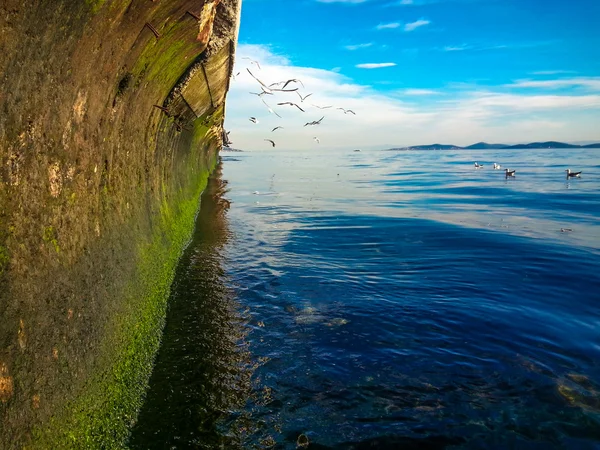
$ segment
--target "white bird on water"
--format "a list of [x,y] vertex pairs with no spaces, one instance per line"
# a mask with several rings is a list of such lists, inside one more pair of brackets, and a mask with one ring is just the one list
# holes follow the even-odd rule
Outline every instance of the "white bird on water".
[[497,164],[498,163],[493,163],[493,166],[494,170],[498,170],[502,168],[501,165]]
[[479,162],[475,162],[474,165],[475,169],[478,169],[483,168],[483,165],[479,164],[477,163]]
[[567,172],[567,178],[576,177],[580,177],[582,172],[581,171],[577,172],[571,172],[571,170],[569,169],[564,170]]

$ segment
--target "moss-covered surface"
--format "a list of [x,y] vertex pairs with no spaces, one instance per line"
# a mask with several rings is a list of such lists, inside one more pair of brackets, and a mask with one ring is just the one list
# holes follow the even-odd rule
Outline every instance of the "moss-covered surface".
[[[128,0],[57,0],[49,3],[32,0],[8,0],[0,6],[0,76],[3,86],[0,96],[0,372],[0,448],[121,448],[140,406],[159,342],[173,268],[190,234],[202,190],[220,147],[223,104],[213,105],[199,119],[180,98],[187,85],[191,67],[199,62],[212,65],[211,49],[218,51],[233,40],[238,0],[223,0],[217,15],[219,35],[207,45],[196,40],[198,26],[186,10],[197,11],[203,2],[184,0],[168,2],[132,2]],[[168,116],[152,105],[178,108],[176,116]],[[214,83],[225,84],[229,74],[220,71]],[[161,33],[158,40],[144,23],[150,23]]]

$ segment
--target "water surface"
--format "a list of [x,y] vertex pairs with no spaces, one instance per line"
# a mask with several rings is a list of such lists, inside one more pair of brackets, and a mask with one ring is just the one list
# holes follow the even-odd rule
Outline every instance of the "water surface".
[[[154,436],[138,448],[294,448],[309,441],[309,448],[437,448],[499,449],[600,448],[600,154],[597,150],[363,151],[318,149],[300,152],[224,153],[223,178],[230,183],[213,198],[215,205],[223,195],[232,203],[230,209],[211,216],[208,199],[202,201],[205,224],[222,223],[221,238],[211,242],[200,228],[183,259],[173,293],[162,355],[171,354],[176,358],[159,357],[148,400],[135,436]],[[502,171],[491,170],[493,161],[518,171],[515,179],[506,179]],[[581,179],[566,180],[565,168],[584,171]],[[175,341],[189,335],[189,346]],[[486,166],[475,171],[474,160]],[[181,394],[166,395],[167,387]]]

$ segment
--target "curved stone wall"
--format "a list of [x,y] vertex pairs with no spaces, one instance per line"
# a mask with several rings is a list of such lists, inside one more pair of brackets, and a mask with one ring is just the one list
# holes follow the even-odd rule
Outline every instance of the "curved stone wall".
[[224,103],[231,72],[239,18],[240,0],[54,0],[2,0],[0,8],[0,448],[122,448],[139,409],[160,338],[174,266],[191,233],[202,190],[215,163],[221,144]]

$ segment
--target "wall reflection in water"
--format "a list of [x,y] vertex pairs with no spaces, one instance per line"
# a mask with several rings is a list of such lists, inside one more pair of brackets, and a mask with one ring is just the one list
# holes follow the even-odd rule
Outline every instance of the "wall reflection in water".
[[221,266],[223,249],[229,237],[226,213],[230,203],[223,198],[227,183],[221,179],[220,165],[205,191],[192,241],[181,259],[172,289],[162,344],[157,359],[146,400],[129,442],[130,448],[143,449],[196,448],[201,449],[225,448],[230,449],[243,448],[244,437],[253,433],[253,425],[247,414],[240,412],[251,395],[251,378],[253,369],[245,340],[245,321],[231,292],[226,288],[224,280],[225,275]]

